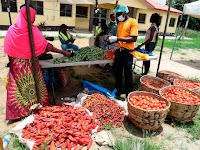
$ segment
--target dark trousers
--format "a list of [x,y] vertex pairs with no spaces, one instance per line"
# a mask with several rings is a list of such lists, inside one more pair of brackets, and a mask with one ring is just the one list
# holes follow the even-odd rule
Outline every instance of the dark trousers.
[[150,61],[143,61],[144,71],[143,75],[147,75],[148,71],[149,73],[150,65]]
[[127,97],[129,93],[132,92],[132,69],[133,59],[133,55],[131,54],[126,50],[121,50],[123,51],[117,50],[115,52],[114,71],[115,69],[115,86],[117,90],[116,96],[120,96],[120,95],[122,91],[122,74],[124,70],[125,80],[125,85],[126,95]]

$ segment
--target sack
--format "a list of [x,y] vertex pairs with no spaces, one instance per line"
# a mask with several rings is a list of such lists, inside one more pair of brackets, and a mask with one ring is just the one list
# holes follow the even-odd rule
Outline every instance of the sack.
[[89,91],[91,93],[98,91],[104,93],[108,96],[112,98],[116,97],[115,96],[116,90],[115,88],[112,92],[105,88],[100,86],[87,81],[83,80],[82,79],[83,85],[84,90],[86,87]]
[[[42,68],[42,73],[45,83],[48,87],[50,85],[52,84],[49,82],[51,82],[49,78],[50,74],[49,70],[47,69]],[[54,69],[52,69],[52,74],[51,74],[54,85],[56,82],[57,84],[57,80],[55,76]]]
[[70,74],[68,70],[68,68],[64,67],[66,68],[59,67],[61,68],[56,68],[56,73],[61,85],[64,87],[65,87],[69,84],[70,80]]

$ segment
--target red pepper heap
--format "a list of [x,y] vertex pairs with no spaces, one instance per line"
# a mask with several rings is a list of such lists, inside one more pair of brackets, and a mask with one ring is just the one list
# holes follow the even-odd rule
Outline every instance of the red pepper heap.
[[105,95],[97,93],[94,93],[94,94],[87,96],[86,100],[83,102],[82,106],[87,108],[89,111],[93,112],[94,117],[99,120],[102,124],[109,125],[110,125],[113,127],[115,126],[117,129],[119,126],[123,127],[123,122],[125,118],[125,117],[124,113],[126,112],[125,109],[117,104],[109,98],[108,99]]
[[83,109],[75,109],[71,106],[67,105],[62,105],[64,106],[55,106],[49,107],[47,106],[41,110],[40,109],[38,114],[34,114],[34,122],[29,124],[23,129],[22,134],[23,132],[22,137],[26,139],[31,139],[29,140],[35,141],[34,150],[44,150],[42,149],[50,150],[48,149],[53,150],[57,148],[60,148],[64,150],[67,148],[69,149],[67,150],[71,150],[71,148],[76,147],[75,149],[82,149],[84,145],[85,147],[87,144],[87,149],[89,149],[93,141],[90,135],[91,131],[96,128],[97,124],[100,124],[100,122],[96,122],[93,117],[87,115],[85,110]]

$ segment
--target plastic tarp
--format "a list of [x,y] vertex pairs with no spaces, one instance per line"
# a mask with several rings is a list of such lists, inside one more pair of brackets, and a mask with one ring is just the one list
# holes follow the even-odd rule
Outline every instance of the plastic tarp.
[[189,3],[184,5],[183,14],[185,15],[189,15],[196,18],[200,18],[200,0],[195,2]]
[[115,96],[116,90],[115,88],[112,92],[107,89],[103,87],[87,81],[83,80],[82,79],[83,85],[83,89],[87,89],[86,88],[88,89],[90,93],[97,92],[98,92],[98,91],[103,93],[112,98],[116,97]]

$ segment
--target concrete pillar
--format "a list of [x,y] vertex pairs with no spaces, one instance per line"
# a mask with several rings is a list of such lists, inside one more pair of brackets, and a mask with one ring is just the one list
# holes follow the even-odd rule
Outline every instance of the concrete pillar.
[[133,11],[132,18],[136,19],[137,8],[133,7],[133,10],[132,13]]
[[93,25],[94,13],[94,5],[90,5],[90,14],[89,27],[89,28],[90,33],[93,29]]

